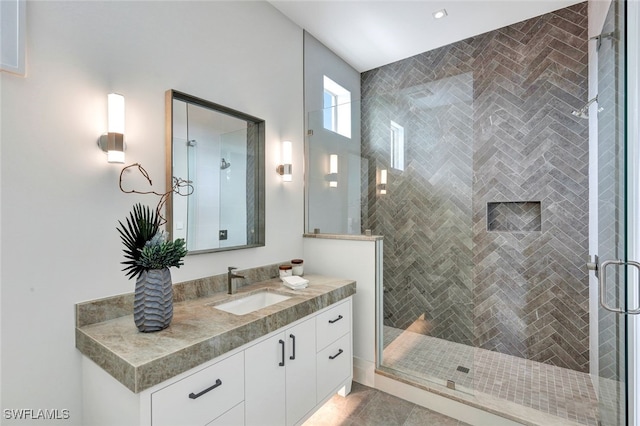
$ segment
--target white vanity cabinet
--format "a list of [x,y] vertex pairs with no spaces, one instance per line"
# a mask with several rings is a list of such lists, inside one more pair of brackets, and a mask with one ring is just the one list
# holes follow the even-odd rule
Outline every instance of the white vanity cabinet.
[[139,393],[132,392],[87,358],[83,357],[83,424],[91,425],[146,426],[182,426],[299,425],[310,416],[337,391],[344,386],[349,393],[352,376],[352,354],[351,315],[352,297],[348,298],[279,329]]
[[300,423],[349,379],[352,375],[351,297],[330,307],[300,322],[280,333],[258,343],[245,350],[245,420],[247,426],[292,426]]
[[245,350],[245,401],[246,425],[257,426],[278,426],[294,424],[316,406],[316,329],[315,318],[312,317],[278,334],[256,344]]

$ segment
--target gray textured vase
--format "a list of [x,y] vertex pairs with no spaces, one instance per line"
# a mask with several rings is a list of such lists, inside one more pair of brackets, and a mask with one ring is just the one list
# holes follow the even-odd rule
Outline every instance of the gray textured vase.
[[171,276],[168,268],[147,270],[145,271],[137,278],[134,299],[134,321],[139,331],[144,332],[153,332],[162,330],[168,327],[171,322],[173,315],[173,296]]

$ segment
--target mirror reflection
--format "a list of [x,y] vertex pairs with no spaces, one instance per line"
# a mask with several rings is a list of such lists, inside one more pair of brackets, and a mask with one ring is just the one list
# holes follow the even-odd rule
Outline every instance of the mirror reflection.
[[193,193],[187,196],[173,195],[167,210],[168,225],[172,238],[185,238],[189,253],[196,253],[264,246],[264,120],[179,92],[172,90],[167,92],[168,131],[167,152],[168,160],[167,183],[174,177],[190,181],[193,187]]

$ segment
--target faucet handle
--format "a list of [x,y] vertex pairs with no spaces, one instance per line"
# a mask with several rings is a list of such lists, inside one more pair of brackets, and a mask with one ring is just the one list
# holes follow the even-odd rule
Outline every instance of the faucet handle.
[[231,266],[229,266],[228,269],[229,272],[231,272],[236,269],[237,269],[237,267]]

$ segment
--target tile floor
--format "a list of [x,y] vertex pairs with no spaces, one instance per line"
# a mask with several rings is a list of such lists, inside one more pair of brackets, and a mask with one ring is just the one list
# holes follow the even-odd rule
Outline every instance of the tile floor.
[[351,393],[345,397],[336,395],[331,399],[318,411],[304,423],[304,426],[468,426],[468,424],[416,405],[378,390],[367,387],[356,382],[353,382]]
[[[472,347],[420,334],[385,326],[384,331],[384,343],[383,366],[425,380],[445,385],[447,380],[455,380],[456,390],[469,394],[481,393],[498,401],[505,400],[565,419],[569,423],[593,426],[597,424],[598,401],[590,377],[586,374],[491,351]],[[459,371],[459,366],[468,368],[469,372]]]

